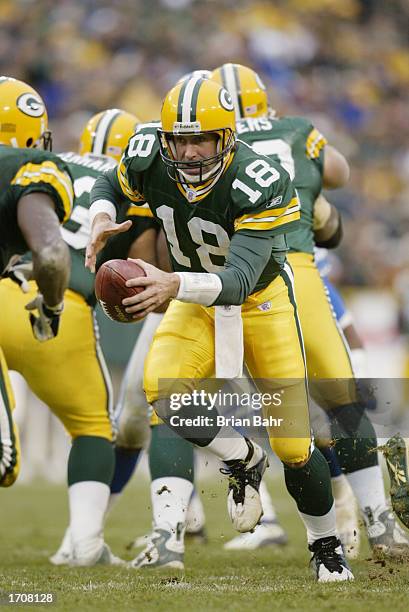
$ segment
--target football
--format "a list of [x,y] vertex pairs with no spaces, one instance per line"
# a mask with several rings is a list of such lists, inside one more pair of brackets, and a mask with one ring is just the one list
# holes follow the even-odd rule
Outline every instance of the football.
[[112,259],[101,265],[96,275],[95,284],[95,294],[102,308],[107,316],[112,320],[124,323],[135,323],[135,319],[132,318],[132,314],[127,313],[122,303],[123,299],[139,293],[144,289],[140,287],[127,287],[125,283],[129,279],[137,277],[146,276],[145,272],[142,267],[130,260],[118,259]]

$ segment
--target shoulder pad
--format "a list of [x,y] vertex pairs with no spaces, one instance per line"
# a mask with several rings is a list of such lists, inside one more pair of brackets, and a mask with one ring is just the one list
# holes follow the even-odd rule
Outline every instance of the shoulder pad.
[[121,161],[127,170],[138,173],[147,170],[153,162],[159,152],[159,143],[157,131],[161,124],[158,120],[157,122],[138,124],[136,131],[130,138],[126,149]]

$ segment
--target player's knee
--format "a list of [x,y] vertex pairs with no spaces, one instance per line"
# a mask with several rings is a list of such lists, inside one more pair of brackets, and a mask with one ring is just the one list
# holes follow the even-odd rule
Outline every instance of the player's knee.
[[311,442],[311,438],[270,438],[270,444],[272,449],[281,461],[290,467],[296,468],[301,467],[308,461],[310,454]]

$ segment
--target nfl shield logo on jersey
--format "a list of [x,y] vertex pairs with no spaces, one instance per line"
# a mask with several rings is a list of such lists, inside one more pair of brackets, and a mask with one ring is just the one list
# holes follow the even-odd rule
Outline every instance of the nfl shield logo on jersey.
[[193,189],[189,188],[186,193],[187,193],[187,198],[189,202],[192,202],[196,197],[196,191]]

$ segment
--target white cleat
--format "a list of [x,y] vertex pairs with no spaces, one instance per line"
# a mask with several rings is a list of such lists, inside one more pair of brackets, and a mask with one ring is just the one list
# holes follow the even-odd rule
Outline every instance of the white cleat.
[[332,537],[322,538],[312,543],[308,548],[313,554],[310,561],[310,565],[314,572],[318,582],[323,583],[343,581],[354,580],[354,577],[346,559],[345,559],[342,547],[341,542],[336,536],[330,536]]
[[184,558],[183,529],[182,524],[178,524],[176,528],[175,532],[157,528],[153,533],[150,541],[144,550],[132,561],[127,566],[134,569],[153,569],[170,568],[184,570]]
[[237,460],[225,462],[228,468],[220,468],[221,473],[228,475],[229,481],[229,491],[227,503],[229,515],[236,530],[242,533],[250,531],[258,524],[263,514],[263,510],[259,493],[260,482],[268,464],[267,454],[261,448],[261,458],[255,465],[248,467],[253,457],[255,448],[253,444],[250,440],[246,439],[249,449],[249,453],[246,460]]
[[58,566],[69,565],[71,561],[72,555],[72,550],[71,532],[69,526],[65,533],[62,541],[58,550],[48,559],[52,564]]
[[80,567],[89,567],[99,565],[103,565],[126,566],[127,564],[125,561],[114,555],[107,544],[103,542],[101,547],[93,553],[89,553],[85,555],[75,554],[71,557],[69,565],[73,566]]
[[286,533],[279,523],[275,520],[267,522],[263,521],[258,525],[255,528],[253,532],[244,533],[237,536],[224,544],[223,548],[227,550],[253,550],[269,546],[282,546],[288,543],[288,538]]

